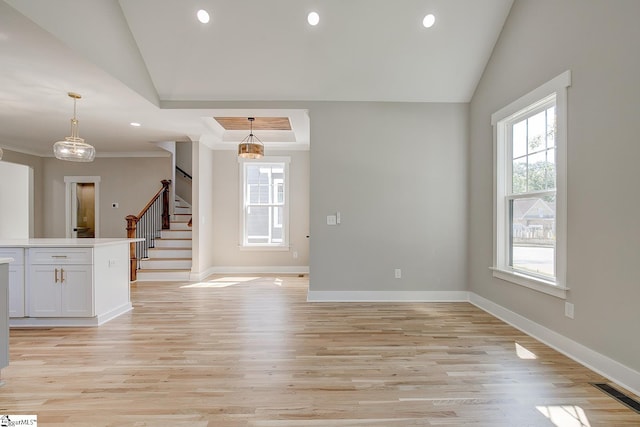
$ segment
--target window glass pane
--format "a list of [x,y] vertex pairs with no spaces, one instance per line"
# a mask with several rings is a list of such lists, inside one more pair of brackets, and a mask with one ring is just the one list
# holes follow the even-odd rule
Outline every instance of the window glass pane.
[[543,151],[538,153],[528,156],[528,172],[527,183],[528,191],[539,191],[554,187],[553,185],[549,186],[547,175],[547,151]]
[[555,146],[556,123],[555,106],[551,107],[546,110],[547,120],[547,148],[554,148]]
[[273,244],[285,244],[285,237],[286,224],[284,224],[286,204],[285,195],[285,166],[281,163],[257,163],[245,163],[244,224],[244,236],[243,243],[248,244],[262,244],[266,245]]
[[546,183],[546,189],[552,189],[556,188],[556,159],[555,161],[556,149],[547,150],[547,159],[545,167],[546,167],[545,177]]
[[555,245],[556,239],[555,196],[548,196],[543,198],[529,198],[510,200],[510,225],[511,229],[510,244],[510,265],[515,269],[550,277],[555,277]]
[[522,157],[513,161],[512,178],[512,194],[518,194],[523,193],[527,191],[527,157]]
[[545,111],[542,111],[532,116],[527,119],[528,147],[528,153],[530,154],[546,148],[545,144],[546,142],[546,118]]
[[246,217],[246,223],[247,243],[269,243],[269,232],[270,228],[269,213],[270,207],[251,206],[247,208]]
[[513,149],[512,151],[514,159],[523,156],[527,154],[527,146],[526,123],[526,119],[513,125],[512,130],[512,139]]

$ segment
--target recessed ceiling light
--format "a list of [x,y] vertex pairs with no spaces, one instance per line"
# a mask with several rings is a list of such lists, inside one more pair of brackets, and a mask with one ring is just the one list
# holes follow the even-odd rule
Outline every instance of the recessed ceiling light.
[[197,15],[198,20],[202,23],[205,24],[209,22],[210,21],[210,17],[208,12],[206,10],[200,9],[202,10],[198,10]]
[[430,28],[434,25],[435,21],[435,16],[432,14],[428,14],[424,17],[423,22],[423,26],[426,28]]
[[142,125],[139,123],[135,122],[131,122],[130,125],[134,127],[139,127]]
[[319,23],[320,18],[318,13],[316,12],[310,12],[308,15],[307,20],[310,25],[315,26]]

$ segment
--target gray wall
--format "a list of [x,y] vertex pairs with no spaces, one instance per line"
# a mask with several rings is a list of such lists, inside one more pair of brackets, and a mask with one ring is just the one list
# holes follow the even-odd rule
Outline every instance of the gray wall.
[[[43,210],[41,214],[43,218],[44,230],[42,237],[65,237],[66,228],[65,221],[65,176],[100,176],[99,190],[100,196],[100,237],[126,237],[126,222],[124,218],[130,214],[137,215],[161,187],[160,180],[171,178],[171,162],[169,157],[161,158],[96,158],[92,163],[78,163],[62,161],[54,158],[43,158]],[[112,202],[119,202],[119,208],[115,209],[111,207]]]
[[[311,132],[311,189],[310,290],[315,291],[452,291],[466,290],[468,104],[372,103],[327,102],[310,104]],[[341,211],[341,225],[328,227],[325,216]],[[394,279],[394,268],[402,268],[402,279]]]
[[[631,368],[640,371],[640,341],[636,339],[640,316],[640,282],[635,267],[639,260],[640,224],[637,217],[640,210],[637,187],[640,180],[639,158],[640,113],[640,57],[638,53],[640,2],[636,0],[599,1],[565,0],[516,0],[494,51],[470,105],[470,253],[469,276],[470,290],[504,307],[562,334]],[[564,300],[494,279],[488,269],[492,262],[492,132],[489,115],[567,69],[572,71],[572,84],[568,92],[568,251],[567,282],[570,289],[568,300],[575,304],[575,320],[564,317]]]

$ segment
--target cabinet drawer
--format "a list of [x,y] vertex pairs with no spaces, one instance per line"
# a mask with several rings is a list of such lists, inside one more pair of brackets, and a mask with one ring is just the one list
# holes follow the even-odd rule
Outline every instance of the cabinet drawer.
[[0,248],[0,258],[12,258],[15,260],[10,264],[15,265],[24,265],[24,248]]
[[57,265],[70,264],[92,264],[92,258],[93,250],[90,248],[33,248],[29,250],[29,260],[31,264],[53,264]]

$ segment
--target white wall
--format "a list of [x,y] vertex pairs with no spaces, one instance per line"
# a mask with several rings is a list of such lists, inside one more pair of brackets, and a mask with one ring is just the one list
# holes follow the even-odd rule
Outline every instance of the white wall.
[[191,279],[196,280],[203,279],[211,270],[214,266],[213,247],[216,236],[214,229],[213,217],[215,213],[216,206],[214,206],[212,189],[213,183],[214,152],[201,142],[194,142],[192,149],[193,187],[193,202],[192,206],[193,220],[192,228],[193,232],[192,250],[193,250]]
[[[467,146],[468,106],[464,104],[376,103],[326,102],[309,104],[311,123],[311,227],[310,291],[315,292],[370,292],[383,291],[397,292],[466,291],[467,211]],[[326,216],[341,211],[341,225],[327,226]],[[402,269],[402,279],[394,279],[395,268]]]
[[18,164],[29,166],[33,171],[33,217],[34,222],[33,229],[33,237],[43,237],[44,232],[43,223],[43,165],[43,159],[37,156],[20,153],[4,149],[3,161]]
[[[239,164],[236,151],[218,151],[213,151],[213,176],[212,180],[213,204],[213,246],[214,264],[217,268],[228,271],[234,268],[241,270],[250,267],[270,267],[275,271],[305,271],[309,264],[309,243],[306,236],[309,235],[309,151],[266,151],[265,155],[290,157],[289,173],[290,227],[290,251],[280,251],[241,250],[239,246],[240,212],[240,199]],[[293,251],[298,253],[298,258],[293,258]],[[289,269],[280,269],[276,267],[289,267]]]
[[[640,83],[639,27],[640,3],[636,0],[599,1],[565,0],[516,1],[470,105],[470,247],[469,281],[471,291],[633,369],[640,372],[640,342],[637,338],[637,328],[640,323],[640,284],[636,267],[639,258],[640,226],[640,199],[638,195],[640,147],[638,140],[640,133]],[[564,316],[564,300],[494,279],[488,268],[492,262],[492,134],[490,114],[567,69],[572,71],[572,84],[568,92],[568,249],[567,280],[570,290],[568,300],[575,305],[575,320]]]
[[32,237],[33,223],[33,170],[28,166],[0,161],[0,237],[5,239],[26,238]]

